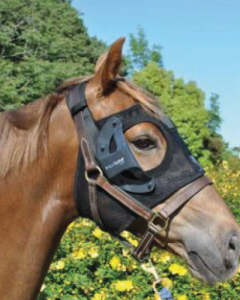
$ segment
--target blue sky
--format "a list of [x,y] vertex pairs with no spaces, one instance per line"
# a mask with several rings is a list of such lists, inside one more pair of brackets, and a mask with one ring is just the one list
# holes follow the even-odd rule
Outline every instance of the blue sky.
[[[109,44],[122,36],[128,37],[130,33],[136,33],[139,25],[144,29],[150,44],[159,44],[163,47],[162,51],[165,69],[174,71],[175,77],[181,77],[186,81],[192,80],[197,82],[199,87],[206,93],[206,100],[210,97],[211,93],[216,93],[220,95],[221,115],[224,120],[221,131],[226,141],[230,142],[230,146],[240,146],[240,28],[240,0],[150,0],[146,1],[138,0],[121,0],[117,1],[103,0],[73,0],[72,3],[75,8],[84,13],[83,18],[91,36],[96,36]],[[124,50],[126,54],[128,46],[126,42]]]

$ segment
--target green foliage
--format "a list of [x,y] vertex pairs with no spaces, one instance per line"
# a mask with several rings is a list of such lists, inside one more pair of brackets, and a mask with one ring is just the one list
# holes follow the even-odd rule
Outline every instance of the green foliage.
[[219,95],[213,93],[210,99],[210,107],[209,114],[210,118],[208,126],[211,131],[215,133],[217,133],[221,127],[222,119],[220,115],[220,110]]
[[[80,219],[69,226],[69,227],[56,254],[45,281],[40,294],[37,300],[113,300],[117,299],[132,300],[157,300],[153,293],[152,287],[152,283],[154,279],[151,275],[144,272],[140,265],[130,255],[129,250],[125,249],[116,241],[96,227],[91,221]],[[236,300],[240,299],[240,267],[238,273],[230,282],[224,283],[220,283],[213,287],[207,286],[193,278],[189,273],[184,262],[176,257],[164,251],[155,248],[151,255],[153,262],[162,278],[161,285],[171,289],[175,300]],[[214,181],[220,194],[225,198],[228,204],[239,221],[240,221],[240,213],[239,209],[240,201],[240,171],[232,169],[227,161],[223,161],[223,163],[216,168],[212,167],[207,167],[207,173]],[[136,245],[136,238],[125,232],[123,234],[132,244]]]
[[227,161],[231,169],[236,171],[240,170],[240,153],[239,149],[240,147],[236,147],[232,149],[234,150],[226,150],[223,155],[223,159]]
[[105,49],[105,44],[99,41],[95,38],[90,38],[85,27],[76,10],[70,6],[70,1],[58,0],[10,0],[6,1],[0,1],[0,51],[1,55],[0,60],[0,109],[8,109],[22,104],[52,92],[59,83],[65,79],[90,73],[93,71],[97,58]]
[[231,209],[237,218],[238,222],[240,221],[240,209],[239,211],[240,203],[240,160],[230,155],[228,160],[223,160],[221,164],[216,167],[210,166],[206,169],[208,173],[213,179],[214,184],[216,184],[217,189],[222,197],[224,198]]
[[232,150],[234,155],[239,158],[240,158],[240,147],[234,147]]
[[140,71],[133,74],[133,80],[142,86],[151,93],[158,97],[164,112],[169,115],[170,115],[177,127],[181,135],[189,146],[193,154],[205,164],[208,164],[210,159],[210,151],[205,148],[204,142],[207,137],[210,136],[210,129],[206,126],[209,121],[209,115],[204,106],[204,94],[197,86],[195,82],[184,83],[183,79],[175,79],[173,73],[160,67],[155,62],[150,62],[147,66]]
[[217,163],[218,161],[222,161],[227,148],[227,144],[228,143],[224,142],[223,138],[219,132],[221,126],[222,120],[221,116],[220,115],[220,111],[219,96],[216,94],[212,94],[211,98],[210,99],[210,108],[208,111],[209,117],[209,121],[207,125],[209,129],[210,133],[205,139],[204,144],[206,148],[210,150],[211,154],[211,160],[213,163]]
[[163,66],[163,64],[161,52],[162,47],[158,45],[153,45],[152,49],[149,48],[149,46],[148,41],[142,28],[138,28],[137,37],[130,33],[130,39],[129,54],[127,57],[128,63],[128,67],[131,74],[134,70],[139,70],[147,66],[147,64],[151,61],[155,62],[158,66]]

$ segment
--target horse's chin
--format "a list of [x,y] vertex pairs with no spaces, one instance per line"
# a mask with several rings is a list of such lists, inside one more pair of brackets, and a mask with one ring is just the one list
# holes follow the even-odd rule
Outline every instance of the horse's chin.
[[210,285],[214,285],[220,281],[203,263],[194,263],[191,261],[188,266],[189,268],[190,273],[196,278],[203,282],[204,282]]
[[210,266],[214,260],[214,255],[211,260],[206,259],[196,251],[187,250],[181,243],[174,243],[176,244],[171,244],[168,250],[178,256],[182,258],[187,263],[190,272],[193,276],[201,281],[210,285],[214,285],[220,282],[224,282],[229,280],[237,273],[238,267],[238,262],[235,266],[228,270],[227,271],[223,264],[223,261],[219,261],[215,264],[215,267]]
[[203,258],[198,255],[198,254],[194,252],[190,253],[188,253],[189,258],[188,263],[189,269],[192,275],[196,278],[210,285],[214,285],[220,282],[224,282],[232,278],[236,273],[238,268],[237,266],[233,269],[230,270],[232,271],[224,272],[218,271],[214,270],[214,271],[210,268]]

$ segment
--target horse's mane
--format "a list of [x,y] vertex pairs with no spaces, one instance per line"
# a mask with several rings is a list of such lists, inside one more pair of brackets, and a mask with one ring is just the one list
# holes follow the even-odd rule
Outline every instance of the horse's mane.
[[[50,95],[45,98],[39,99],[21,108],[11,111],[5,112],[0,114],[0,178],[5,177],[12,170],[18,167],[24,167],[37,160],[37,158],[47,150],[48,130],[49,120],[54,109],[64,98],[67,92],[74,86],[84,81],[88,81],[93,77],[89,76],[88,77],[76,78],[65,82],[57,89],[56,93]],[[119,89],[130,96],[139,103],[151,114],[157,116],[161,115],[156,99],[148,93],[129,81],[120,80],[115,83]]]
[[9,172],[17,167],[24,167],[35,161],[47,148],[47,130],[51,114],[55,107],[60,101],[63,98],[56,94],[52,94],[45,98],[39,99],[21,108],[15,110],[4,112],[0,114],[0,178],[5,177]]

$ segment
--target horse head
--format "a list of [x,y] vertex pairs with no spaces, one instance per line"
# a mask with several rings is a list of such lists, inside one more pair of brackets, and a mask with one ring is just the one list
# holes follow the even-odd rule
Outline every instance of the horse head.
[[[222,198],[218,194],[213,185],[208,185],[192,196],[190,200],[180,207],[171,215],[167,230],[158,234],[155,242],[161,248],[163,247],[183,258],[188,264],[193,275],[211,284],[229,279],[235,274],[238,264],[240,244],[240,229],[234,217]],[[107,119],[112,115],[118,115],[139,103],[147,113],[158,119],[163,119],[154,97],[143,91],[138,87],[129,82],[125,82],[118,77],[122,59],[122,47],[125,39],[121,38],[112,45],[107,53],[99,59],[94,76],[87,81],[85,93],[88,106],[95,121]],[[143,120],[137,121],[124,132],[126,140],[134,157],[145,172],[153,170],[164,164],[170,147],[166,134],[158,125]],[[141,236],[146,228],[146,223],[140,218],[128,225],[128,230]],[[168,200],[159,199],[159,203],[154,208],[154,212],[159,212]],[[184,191],[189,185],[185,184],[173,194],[177,195]],[[178,161],[178,168],[184,168],[184,161]],[[144,197],[151,198],[151,192]],[[176,180],[173,173],[172,180]],[[183,171],[181,176],[185,176]],[[165,188],[168,189],[167,182]],[[171,181],[171,177],[167,179]]]

